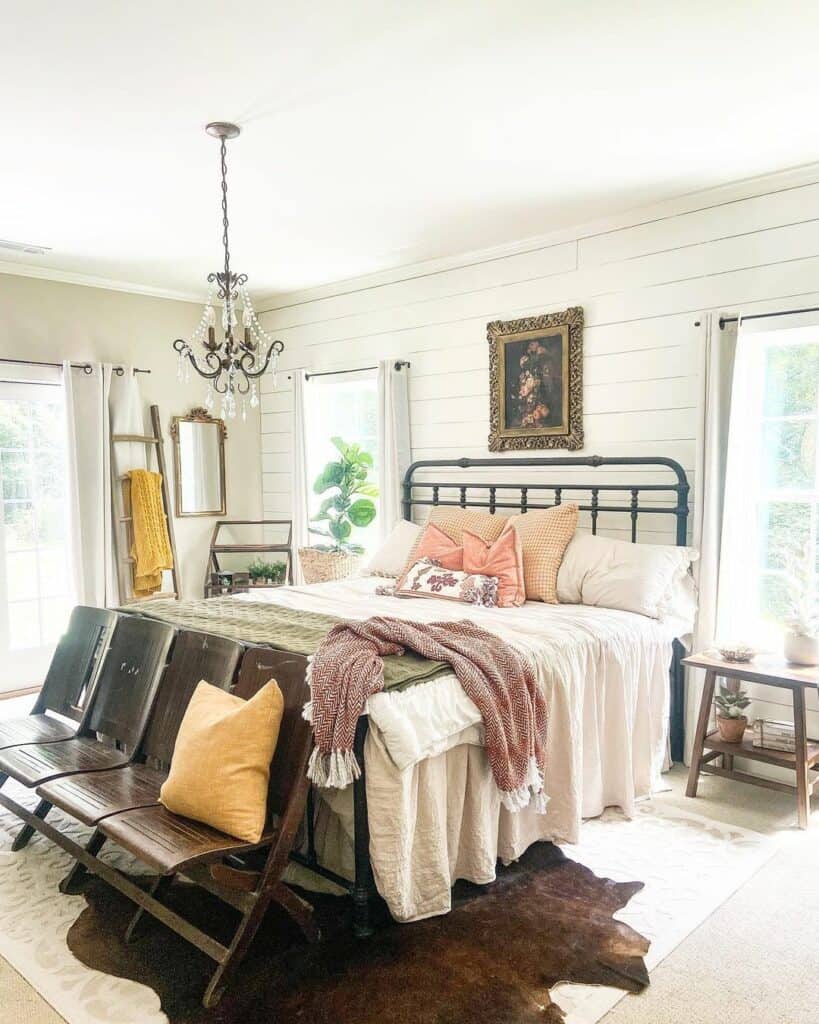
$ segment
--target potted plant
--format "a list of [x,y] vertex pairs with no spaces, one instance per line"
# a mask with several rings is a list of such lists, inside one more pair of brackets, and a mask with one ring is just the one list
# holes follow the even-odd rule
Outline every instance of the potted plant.
[[817,593],[815,556],[812,546],[809,542],[800,550],[788,549],[782,552],[785,569],[785,579],[788,614],[786,621],[789,628],[785,635],[783,645],[785,657],[792,663],[809,666],[819,665],[819,597]]
[[341,457],[327,464],[314,482],[314,493],[325,496],[312,522],[323,525],[310,527],[310,532],[325,538],[329,542],[299,549],[299,556],[305,581],[311,583],[346,578],[352,575],[360,566],[363,547],[350,541],[353,527],[367,527],[376,516],[376,508],[372,499],[378,495],[378,488],[366,479],[373,464],[372,456],[355,444],[348,444],[338,437],[333,437],[332,442]]
[[248,566],[248,571],[251,582],[255,585],[261,585],[265,582],[267,568],[266,564],[257,558]]
[[717,707],[717,724],[721,739],[726,742],[737,743],[741,741],[749,720],[743,713],[744,709],[750,704],[750,700],[738,685],[735,689],[720,685],[720,694],[715,697],[715,703]]

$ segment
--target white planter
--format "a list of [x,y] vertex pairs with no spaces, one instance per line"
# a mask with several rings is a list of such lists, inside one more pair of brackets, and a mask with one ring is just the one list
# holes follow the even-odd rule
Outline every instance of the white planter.
[[789,632],[784,636],[784,653],[787,660],[794,664],[810,666],[819,665],[819,637],[815,637]]

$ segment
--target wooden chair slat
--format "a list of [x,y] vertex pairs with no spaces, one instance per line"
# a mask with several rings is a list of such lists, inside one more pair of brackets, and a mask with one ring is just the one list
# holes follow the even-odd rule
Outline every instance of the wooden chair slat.
[[83,731],[103,734],[129,750],[134,750],[142,740],[153,703],[175,634],[174,628],[158,621],[127,615],[121,615],[114,633],[102,668],[88,719]]

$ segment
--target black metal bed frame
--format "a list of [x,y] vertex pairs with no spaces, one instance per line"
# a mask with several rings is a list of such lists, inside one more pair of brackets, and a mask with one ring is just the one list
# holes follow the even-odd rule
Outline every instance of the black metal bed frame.
[[[590,514],[592,534],[597,534],[600,513],[622,514],[629,517],[631,542],[637,542],[638,518],[642,515],[675,516],[675,545],[686,545],[689,508],[689,483],[684,469],[676,460],[663,457],[567,457],[533,457],[423,460],[412,463],[406,472],[403,483],[403,518],[411,521],[413,508],[444,506],[487,509],[491,514],[506,509],[521,513],[557,506],[573,494],[589,494],[588,502],[578,502],[580,510]],[[376,895],[369,852],[369,830],[366,791],[364,748],[368,727],[368,717],[361,716],[356,730],[354,750],[362,775],[353,784],[354,820],[355,879],[352,883],[320,865],[316,857],[313,832],[314,810],[311,791],[308,805],[307,854],[291,853],[293,859],[351,892],[353,903],[353,926],[356,937],[367,937],[373,933],[370,917],[371,900]],[[546,469],[573,467],[605,467],[644,467],[669,470],[675,477],[675,483],[597,483],[577,480],[568,482],[503,482],[416,480],[415,474],[423,470],[507,469],[511,467]],[[670,743],[672,760],[682,761],[684,741],[684,682],[682,660],[684,651],[681,643],[675,639],[669,673],[670,695]],[[673,495],[673,504],[646,504],[640,498],[643,493]],[[469,492],[487,492],[483,499],[473,499]],[[456,498],[441,497],[441,491],[458,493]],[[415,491],[428,493],[427,497],[415,496]],[[518,492],[514,501],[507,492]],[[614,503],[622,495],[623,504]]]

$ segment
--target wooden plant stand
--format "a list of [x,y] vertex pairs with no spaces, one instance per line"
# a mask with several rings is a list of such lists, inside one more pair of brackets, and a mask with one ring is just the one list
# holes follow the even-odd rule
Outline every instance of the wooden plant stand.
[[[690,766],[686,796],[696,797],[700,773],[715,775],[778,791],[796,793],[799,828],[809,828],[810,797],[819,779],[814,773],[819,772],[819,742],[807,738],[805,694],[806,689],[819,690],[819,667],[800,667],[786,662],[783,658],[761,655],[749,663],[734,663],[725,661],[716,653],[706,652],[683,658],[683,664],[706,671]],[[741,742],[729,743],[722,740],[717,732],[707,733],[717,676],[779,688],[791,691],[795,732],[796,749],[794,753],[752,746],[752,729],[747,728]],[[735,756],[795,771],[796,786],[734,770]],[[721,766],[712,763],[721,757]]]
[[[284,561],[286,565],[285,582],[292,585],[293,579],[292,520],[218,520],[215,525],[211,541],[203,588],[205,598],[212,596],[211,574],[222,572],[218,559],[221,554],[235,553],[244,554],[278,553],[285,555]],[[221,529],[232,526],[258,526],[260,535],[266,526],[287,526],[287,538],[285,542],[277,544],[260,543],[220,543],[219,536]],[[283,584],[256,584],[251,581],[246,589],[267,588]]]

